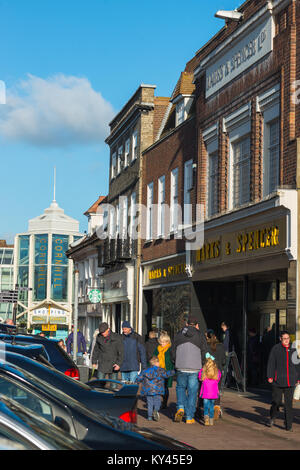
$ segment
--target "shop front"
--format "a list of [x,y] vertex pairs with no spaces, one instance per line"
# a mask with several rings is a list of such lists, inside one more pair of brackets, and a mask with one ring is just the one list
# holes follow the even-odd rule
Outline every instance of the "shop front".
[[186,259],[185,254],[180,254],[166,259],[149,262],[143,264],[143,334],[147,333],[153,328],[167,331],[172,338],[176,333],[184,324],[191,310],[191,283],[186,273]]
[[114,332],[121,333],[121,326],[123,321],[130,321],[132,326],[134,325],[133,316],[133,297],[134,275],[134,270],[133,266],[129,266],[121,271],[117,271],[106,274],[103,275],[104,288],[102,306],[102,317],[103,321],[107,322]]
[[[290,193],[284,201],[288,206],[281,205],[282,201],[278,197],[261,204],[219,218],[206,224],[204,245],[198,250],[192,252],[193,277],[192,278],[197,300],[201,308],[206,328],[212,328],[222,340],[221,322],[225,321],[230,327],[236,352],[243,370],[247,370],[247,364],[252,364],[251,347],[255,336],[256,346],[255,359],[258,371],[254,381],[261,383],[265,381],[267,360],[270,349],[279,339],[280,330],[286,329],[290,332],[292,339],[296,337],[296,244],[297,236],[295,227],[294,194]],[[250,371],[248,371],[248,380],[250,381]]]

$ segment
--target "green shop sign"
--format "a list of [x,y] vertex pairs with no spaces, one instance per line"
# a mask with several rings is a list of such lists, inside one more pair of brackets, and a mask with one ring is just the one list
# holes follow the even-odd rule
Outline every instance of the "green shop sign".
[[88,295],[91,303],[99,303],[101,301],[102,297],[102,295],[100,291],[96,289],[94,289],[90,291]]

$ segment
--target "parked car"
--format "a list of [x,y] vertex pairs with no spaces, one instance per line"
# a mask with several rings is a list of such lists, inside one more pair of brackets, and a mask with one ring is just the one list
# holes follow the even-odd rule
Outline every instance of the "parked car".
[[44,348],[42,345],[26,344],[22,344],[6,342],[0,342],[0,358],[2,355],[5,360],[5,352],[14,352],[25,356],[51,366],[47,359],[47,356]]
[[52,423],[37,415],[29,412],[26,408],[22,406],[15,401],[3,397],[0,392],[0,450],[91,450],[90,448],[73,437],[68,433]]
[[11,325],[4,323],[0,323],[0,331],[1,333],[14,334],[17,332],[17,327],[15,325]]
[[[31,360],[27,360],[23,357],[18,355],[11,355],[10,362],[15,365],[20,367],[28,372],[37,376],[41,380],[46,383],[74,398],[94,412],[100,414],[104,411],[127,422],[137,423],[137,399],[138,385],[134,384],[126,384],[116,381],[91,381],[91,385],[76,381],[50,366]],[[15,351],[22,354],[22,347],[19,346]],[[14,345],[11,345],[11,351],[14,352]],[[117,389],[113,388],[114,385]]]
[[30,344],[38,344],[44,346],[46,353],[47,358],[50,363],[57,369],[62,372],[66,375],[74,379],[79,380],[81,375],[77,366],[72,359],[58,344],[58,340],[54,339],[49,339],[44,337],[32,335],[22,335],[18,334],[14,335],[1,334],[0,332],[0,341],[11,342],[23,343]]
[[107,413],[98,414],[93,412],[77,400],[36,376],[11,363],[17,357],[25,362],[33,361],[18,354],[7,352],[6,357],[7,362],[0,362],[0,386],[1,394],[20,403],[32,412],[37,414],[54,423],[94,450],[193,450],[192,447],[168,437],[123,421],[108,415]]

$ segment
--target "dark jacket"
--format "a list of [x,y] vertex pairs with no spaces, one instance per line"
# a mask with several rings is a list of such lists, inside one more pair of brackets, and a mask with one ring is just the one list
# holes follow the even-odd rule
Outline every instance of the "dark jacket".
[[218,342],[217,344],[216,342],[216,349],[215,351],[212,349],[210,344],[208,340],[207,344],[208,348],[208,352],[215,358],[215,361],[219,370],[222,371],[224,368],[226,362],[226,358],[225,351],[223,344]]
[[233,339],[232,334],[229,328],[223,333],[223,344],[225,351],[225,353],[228,353],[234,351]]
[[[79,353],[85,353],[86,351],[86,342],[83,334],[79,331],[77,333],[77,349]],[[74,332],[70,333],[66,341],[67,351],[68,354],[71,354],[73,350],[73,333]]]
[[142,383],[141,394],[143,396],[164,395],[165,388],[164,385],[165,379],[175,374],[174,370],[170,371],[166,371],[165,369],[155,366],[151,366],[140,373],[136,380],[137,383]]
[[142,343],[142,337],[138,334],[132,330],[129,335],[121,334],[124,348],[124,355],[122,364],[120,369],[121,372],[140,371],[140,362],[143,370],[147,367],[146,352],[144,345]]
[[110,373],[114,372],[113,367],[114,364],[121,366],[123,361],[124,355],[124,348],[122,339],[120,335],[111,331],[108,338],[104,338],[100,333],[96,338],[96,341],[93,352],[92,359],[92,364],[98,363],[98,371],[105,373]]
[[149,338],[146,342],[145,344],[147,360],[149,362],[151,358],[154,354],[154,352],[158,345],[159,344],[157,338]]
[[186,371],[200,371],[204,363],[206,351],[208,352],[207,344],[205,336],[199,330],[192,326],[187,326],[177,333],[172,343],[171,354],[171,360],[175,365],[175,369]]
[[299,362],[297,350],[290,345],[288,348],[284,347],[281,343],[277,343],[272,349],[269,356],[267,367],[267,375],[268,379],[272,378],[275,384],[280,387],[291,387],[295,386],[297,381],[300,380],[300,371],[298,362]]

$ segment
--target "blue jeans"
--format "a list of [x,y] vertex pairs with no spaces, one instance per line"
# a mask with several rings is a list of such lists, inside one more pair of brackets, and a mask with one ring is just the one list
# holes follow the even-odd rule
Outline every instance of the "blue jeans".
[[154,409],[156,411],[158,411],[160,410],[161,402],[161,395],[154,395],[152,396],[148,395],[147,397],[146,395],[147,401],[147,407],[148,417],[152,417]]
[[121,373],[122,379],[123,380],[127,382],[130,382],[135,383],[135,381],[138,375],[138,371],[130,371],[128,372],[123,372]]
[[186,419],[189,420],[193,419],[196,409],[198,389],[199,387],[198,373],[189,373],[177,371],[177,383],[176,387],[177,401],[177,410],[182,409],[185,411]]
[[[97,374],[97,378],[100,380],[107,378],[106,377],[106,375],[108,379],[114,380],[118,380],[118,372],[110,373],[105,374],[98,370]],[[112,384],[111,387],[113,389],[117,389],[118,385],[116,384]]]
[[205,416],[209,416],[210,419],[214,418],[214,408],[215,400],[213,399],[203,399],[204,415]]

